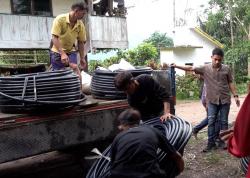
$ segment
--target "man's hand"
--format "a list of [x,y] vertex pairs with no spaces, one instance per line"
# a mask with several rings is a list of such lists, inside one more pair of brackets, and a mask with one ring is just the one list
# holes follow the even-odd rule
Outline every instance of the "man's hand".
[[173,63],[169,66],[172,67],[176,67],[176,65],[177,64]]
[[84,58],[80,59],[81,70],[85,69],[87,64]]
[[240,105],[240,101],[238,97],[239,96],[235,97],[234,96],[237,107],[241,106]]
[[223,140],[225,142],[226,142],[230,139],[229,138],[233,136],[233,128],[230,128],[230,129],[222,131],[221,131],[219,135],[222,141]]
[[182,171],[183,173],[184,167],[184,161],[181,154],[180,153],[176,151],[174,154],[169,155],[169,158],[173,160],[173,162],[174,160],[179,171],[178,173],[179,175]]
[[61,61],[64,65],[65,67],[69,66],[69,59],[68,55],[64,52],[62,52],[61,55]]
[[160,120],[163,122],[167,120],[167,119],[171,119],[171,115],[172,116],[170,113],[166,113],[160,117]]

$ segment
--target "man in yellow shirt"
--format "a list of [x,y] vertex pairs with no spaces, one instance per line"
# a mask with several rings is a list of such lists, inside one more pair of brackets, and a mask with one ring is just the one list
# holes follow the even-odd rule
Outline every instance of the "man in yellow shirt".
[[86,34],[85,27],[81,19],[82,19],[87,12],[87,5],[84,3],[76,3],[71,6],[71,11],[68,13],[59,15],[54,19],[51,31],[52,37],[52,41],[53,45],[51,49],[50,57],[51,57],[52,70],[59,70],[69,66],[71,68],[78,74],[81,80],[80,71],[77,64],[77,50],[75,46],[76,42],[77,42],[79,52],[80,56],[80,63],[82,68],[86,68],[86,64],[84,52],[84,45],[86,41]]

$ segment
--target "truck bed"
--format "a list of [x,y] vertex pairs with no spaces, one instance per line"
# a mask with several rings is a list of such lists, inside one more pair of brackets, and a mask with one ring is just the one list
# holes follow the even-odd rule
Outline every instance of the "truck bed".
[[101,141],[108,139],[112,139],[117,133],[117,123],[116,118],[119,113],[128,107],[127,100],[98,100],[88,96],[87,100],[81,103],[77,106],[73,108],[68,108],[67,110],[44,113],[39,112],[31,114],[10,114],[0,113],[0,163],[2,163],[51,151],[63,149],[82,144],[88,144]]

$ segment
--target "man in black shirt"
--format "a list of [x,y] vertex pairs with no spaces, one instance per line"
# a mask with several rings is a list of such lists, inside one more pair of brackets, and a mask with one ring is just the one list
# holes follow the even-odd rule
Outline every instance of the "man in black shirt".
[[140,112],[143,121],[149,120],[149,119],[161,116],[161,120],[165,120],[169,118],[171,116],[170,111],[169,95],[161,85],[157,82],[149,75],[143,74],[138,76],[134,78],[130,72],[124,71],[126,72],[119,73],[115,78],[115,85],[117,89],[122,90],[127,94],[128,102],[130,106],[136,109]]
[[157,158],[157,149],[159,148],[168,154],[168,158],[173,160],[178,168],[179,172],[182,172],[184,168],[184,162],[181,156],[163,135],[156,129],[150,126],[139,126],[140,117],[140,113],[133,109],[128,109],[120,114],[118,118],[120,124],[119,129],[124,131],[117,135],[112,144],[111,149],[111,159],[110,178],[157,178],[166,177],[164,170],[160,169],[159,161]]

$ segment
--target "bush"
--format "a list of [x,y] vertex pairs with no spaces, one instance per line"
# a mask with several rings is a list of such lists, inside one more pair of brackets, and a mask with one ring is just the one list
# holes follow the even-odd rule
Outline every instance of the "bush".
[[248,91],[248,83],[239,83],[241,84],[236,84],[237,92],[239,95],[244,94],[246,94]]
[[88,61],[88,70],[89,72],[93,72],[98,66],[103,66],[103,65],[102,61],[96,60],[92,60]]
[[188,74],[189,75],[181,76],[176,76],[176,95],[177,99],[199,99],[201,83],[194,75]]

